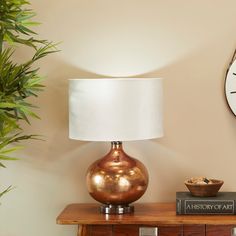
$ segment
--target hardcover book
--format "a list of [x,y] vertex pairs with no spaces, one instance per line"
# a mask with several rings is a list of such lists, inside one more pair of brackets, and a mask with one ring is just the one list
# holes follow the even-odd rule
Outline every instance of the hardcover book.
[[230,215],[235,215],[236,213],[235,205],[236,197],[236,192],[218,192],[217,196],[215,197],[195,197],[190,194],[190,192],[177,192],[176,195],[176,214],[179,215],[195,215],[200,214],[198,215],[209,214]]

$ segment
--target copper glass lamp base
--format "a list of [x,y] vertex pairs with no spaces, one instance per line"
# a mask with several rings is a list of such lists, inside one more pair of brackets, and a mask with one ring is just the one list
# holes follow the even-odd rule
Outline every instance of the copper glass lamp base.
[[121,214],[130,213],[134,211],[134,207],[128,205],[131,203],[139,199],[143,195],[147,188],[148,182],[148,173],[144,165],[139,161],[127,155],[123,150],[122,146],[122,142],[112,142],[110,151],[107,155],[100,159],[94,162],[89,168],[87,172],[86,180],[89,193],[94,199],[103,204],[100,209],[102,213],[109,214]]

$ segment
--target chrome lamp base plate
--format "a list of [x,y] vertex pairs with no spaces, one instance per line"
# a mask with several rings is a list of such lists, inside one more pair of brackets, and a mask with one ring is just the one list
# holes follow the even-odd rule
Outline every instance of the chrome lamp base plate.
[[110,204],[106,205],[102,205],[100,208],[100,212],[104,214],[125,214],[134,212],[134,206],[132,205],[113,205]]

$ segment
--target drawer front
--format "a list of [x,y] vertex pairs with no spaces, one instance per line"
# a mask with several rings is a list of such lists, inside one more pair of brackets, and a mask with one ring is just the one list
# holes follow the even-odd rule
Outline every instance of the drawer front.
[[184,225],[183,228],[183,232],[184,232],[183,236],[205,236],[205,225]]
[[182,227],[181,225],[171,226],[159,226],[161,227],[156,226],[152,226],[130,225],[114,225],[113,228],[113,236],[182,236]]
[[113,236],[128,236],[130,235],[135,236],[139,236],[139,227],[135,225],[136,226],[132,225],[114,225],[113,228]]
[[162,226],[159,228],[159,232],[158,236],[182,236],[183,234],[183,229],[182,225],[177,225],[175,226]]
[[206,236],[236,236],[236,225],[206,225]]
[[78,233],[79,236],[206,236],[236,236],[236,225],[186,225],[156,226],[134,225],[90,225],[84,226],[86,225],[82,225],[78,228],[80,229]]
[[81,236],[110,236],[114,235],[112,233],[112,226],[110,225],[89,225],[91,226],[87,226],[87,232],[85,234],[81,234]]

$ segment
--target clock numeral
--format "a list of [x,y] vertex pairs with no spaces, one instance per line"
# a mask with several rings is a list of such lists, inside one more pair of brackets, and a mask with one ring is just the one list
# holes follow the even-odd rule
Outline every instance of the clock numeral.
[[232,91],[229,93],[234,94],[236,93],[236,91]]
[[236,73],[234,73],[232,74],[236,76]]

